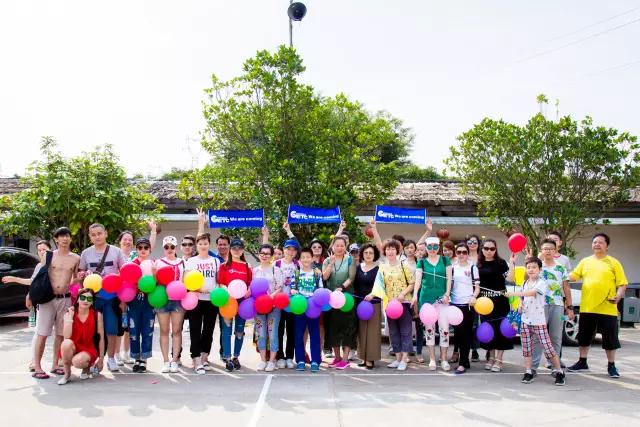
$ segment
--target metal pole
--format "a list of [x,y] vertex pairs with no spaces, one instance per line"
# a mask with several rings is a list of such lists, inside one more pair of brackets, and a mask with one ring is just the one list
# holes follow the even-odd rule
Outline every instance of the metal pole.
[[[290,43],[290,47],[293,47],[293,29],[292,20],[293,19],[289,18],[289,29]],[[290,6],[293,2],[293,0],[290,0]]]

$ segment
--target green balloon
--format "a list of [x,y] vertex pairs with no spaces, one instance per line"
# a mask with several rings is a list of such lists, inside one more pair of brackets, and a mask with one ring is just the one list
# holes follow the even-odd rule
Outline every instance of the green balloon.
[[350,293],[344,292],[345,299],[345,303],[343,306],[340,310],[345,313],[351,311],[353,308],[355,304],[354,298],[353,297]]
[[138,289],[142,292],[146,293],[150,293],[154,291],[156,287],[156,281],[154,277],[150,275],[145,275],[140,278],[138,282]]
[[308,305],[307,299],[303,296],[298,294],[299,295],[295,295],[291,298],[289,308],[292,313],[298,315],[305,313]]
[[220,287],[213,289],[210,293],[210,299],[212,304],[217,307],[222,307],[228,302],[229,298],[229,294],[226,287]]
[[148,301],[151,306],[155,308],[160,308],[166,305],[168,301],[168,298],[165,286],[157,286],[148,296]]

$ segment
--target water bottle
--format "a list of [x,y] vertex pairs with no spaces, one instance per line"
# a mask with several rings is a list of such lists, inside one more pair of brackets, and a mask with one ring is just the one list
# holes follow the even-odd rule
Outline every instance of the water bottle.
[[122,328],[127,328],[128,326],[128,314],[126,310],[126,308],[123,312],[121,320],[122,324]]
[[28,327],[31,328],[35,327],[36,323],[36,311],[34,307],[32,307],[29,312],[28,321]]

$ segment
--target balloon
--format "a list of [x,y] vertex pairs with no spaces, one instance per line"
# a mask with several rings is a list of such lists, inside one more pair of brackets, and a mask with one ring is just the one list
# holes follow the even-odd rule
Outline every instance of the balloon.
[[[141,266],[133,262],[129,262],[124,265],[120,270],[120,276],[124,282],[135,283],[142,277],[143,273]],[[151,274],[151,272],[148,273]]]
[[89,275],[85,277],[83,284],[84,287],[87,288],[92,289],[96,294],[102,287],[102,277],[99,275],[94,273]]
[[386,311],[387,317],[394,320],[399,318],[402,316],[404,309],[402,305],[399,301],[394,299],[394,300],[389,301],[388,306],[387,304]]
[[238,299],[242,298],[246,295],[247,291],[247,286],[245,282],[239,279],[235,279],[230,282],[228,286],[228,290],[229,294],[232,298]]
[[159,268],[156,273],[156,277],[157,283],[162,285],[166,285],[172,281],[173,281],[175,277],[175,273],[173,267],[169,266],[164,266]]
[[199,271],[190,271],[185,274],[184,279],[184,283],[187,290],[192,291],[196,291],[200,289],[204,284],[205,280],[203,274]]
[[323,305],[321,309],[322,309],[323,312],[327,312],[331,310],[332,309],[331,305],[327,303],[328,304]]
[[181,305],[183,309],[189,311],[189,310],[193,310],[198,304],[199,299],[197,294],[194,292],[187,292],[186,294],[181,301]]
[[360,320],[366,321],[372,318],[374,313],[374,308],[372,303],[368,301],[364,300],[359,303],[356,309],[356,314]]
[[425,302],[420,309],[419,314],[420,319],[424,325],[434,325],[438,318],[438,313],[435,307],[431,304]]
[[305,313],[307,317],[311,319],[315,319],[319,317],[322,313],[322,309],[316,305],[314,304],[309,304],[308,303],[307,308]]
[[352,310],[355,304],[355,302],[353,296],[349,293],[344,293],[345,299],[345,303],[341,309],[339,309],[343,312],[348,312]]
[[147,293],[151,293],[156,287],[156,281],[153,276],[149,275],[144,275],[139,279],[138,284],[138,289],[142,292]]
[[329,303],[333,309],[339,309],[343,307],[346,301],[346,298],[343,292],[339,291],[336,290],[331,293]]
[[223,318],[227,319],[231,319],[235,317],[235,316],[238,312],[239,305],[237,300],[233,298],[229,298],[227,302],[224,306],[220,307],[220,314]]
[[148,301],[151,306],[155,308],[160,308],[166,305],[168,301],[168,298],[166,288],[162,286],[156,286],[152,292],[148,294]]
[[490,298],[486,297],[481,297],[476,300],[474,307],[474,308],[477,313],[481,315],[486,315],[490,314],[493,310],[494,308],[494,304],[492,300]]
[[325,288],[319,288],[314,291],[313,298],[312,302],[320,307],[321,307],[329,303],[331,295],[331,291],[329,289]]
[[478,327],[476,331],[476,336],[478,340],[482,343],[488,343],[493,340],[494,336],[494,331],[490,323],[486,322],[482,322]]
[[251,294],[252,296],[256,297],[267,293],[269,289],[269,281],[265,278],[254,278],[250,284]]
[[516,266],[514,270],[514,280],[517,286],[521,286],[524,284],[525,278],[525,267],[523,266]]
[[245,320],[248,320],[254,318],[256,314],[255,302],[253,296],[244,300],[239,304],[238,311],[238,315]]
[[515,233],[510,236],[508,240],[508,244],[509,248],[512,253],[516,253],[522,251],[526,247],[527,241],[526,237],[520,233]]
[[183,299],[187,294],[187,290],[185,286],[182,282],[176,280],[169,283],[166,288],[167,294],[169,299],[175,301],[179,301]]
[[102,283],[102,288],[105,292],[112,293],[117,293],[120,288],[121,288],[123,279],[119,275],[115,274],[108,274],[103,278]]
[[449,324],[453,326],[456,326],[462,323],[464,316],[462,312],[458,307],[451,305],[449,305],[446,310],[448,311],[446,313]]
[[229,293],[225,287],[220,287],[213,289],[210,293],[210,299],[213,305],[217,307],[221,307],[228,303],[229,297]]
[[273,302],[273,306],[278,309],[284,309],[288,307],[289,305],[290,300],[288,295],[284,293],[279,293],[275,295]]
[[[154,265],[153,261],[149,260],[146,260],[141,262],[140,266],[142,273],[143,277],[145,275],[153,276],[153,265]],[[136,282],[131,282],[134,283]]]
[[516,330],[515,329],[509,320],[509,319],[505,318],[501,321],[500,326],[500,331],[504,337],[508,338],[509,339],[514,338],[516,334]]
[[115,293],[110,293],[105,291],[103,287],[101,290],[97,292],[97,296],[98,296],[105,300],[110,300],[116,297],[117,294]]
[[[273,309],[275,301],[268,294],[264,294],[255,298],[255,309],[258,314],[266,314],[270,313]],[[284,295],[285,294],[277,294],[275,300],[282,304],[283,302],[282,298],[278,299],[280,295]],[[286,301],[288,306],[289,300],[287,296]]]
[[122,301],[122,302],[127,303],[131,301],[136,297],[137,293],[137,289],[132,285],[125,283],[123,285],[117,293],[118,298]]
[[307,299],[303,296],[298,294],[291,297],[290,302],[290,309],[293,314],[299,315],[303,314],[306,310],[308,305]]

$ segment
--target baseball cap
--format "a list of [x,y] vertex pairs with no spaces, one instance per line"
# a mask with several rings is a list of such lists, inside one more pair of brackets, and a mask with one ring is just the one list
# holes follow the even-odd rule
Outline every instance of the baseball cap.
[[145,245],[151,246],[151,244],[149,238],[145,237],[141,237],[136,240],[136,247],[142,244],[147,244]]
[[170,244],[170,245],[177,246],[177,241],[176,237],[172,236],[167,236],[163,238],[163,247]]
[[285,241],[283,245],[283,248],[292,247],[299,249],[299,245],[296,239],[289,239]]
[[440,244],[440,239],[437,237],[428,237],[425,242],[427,244]]
[[239,238],[236,237],[231,240],[230,245],[231,248],[235,247],[239,247],[244,249],[245,246],[243,241]]
[[360,249],[359,245],[356,243],[354,243],[349,246],[349,252],[359,251]]

